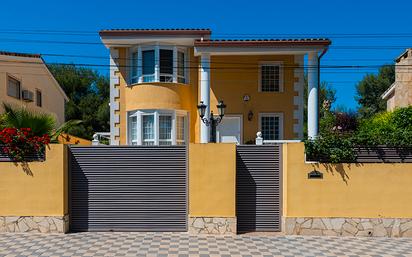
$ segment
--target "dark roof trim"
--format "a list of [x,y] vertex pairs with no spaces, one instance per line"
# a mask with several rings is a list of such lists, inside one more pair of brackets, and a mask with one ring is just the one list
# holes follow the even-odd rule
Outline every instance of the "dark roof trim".
[[41,58],[41,55],[39,54],[20,53],[14,52],[0,51],[0,55],[14,56],[18,57],[22,57],[37,58]]
[[210,35],[212,30],[208,29],[110,29],[108,30],[101,30],[99,33],[100,36],[126,36],[147,35]]
[[283,46],[287,47],[288,46],[329,46],[332,42],[328,39],[314,39],[262,39],[240,40],[196,40],[194,46],[205,47],[249,47],[264,46],[268,47]]

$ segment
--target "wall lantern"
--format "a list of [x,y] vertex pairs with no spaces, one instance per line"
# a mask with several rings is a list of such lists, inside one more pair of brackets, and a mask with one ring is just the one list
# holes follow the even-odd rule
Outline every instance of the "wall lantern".
[[248,121],[251,121],[252,120],[254,115],[251,109],[248,114]]
[[223,117],[225,114],[225,110],[226,106],[223,101],[219,101],[218,105],[216,106],[218,110],[219,117],[215,118],[212,110],[210,113],[210,117],[209,119],[205,118],[206,108],[207,110],[207,104],[206,106],[202,100],[197,107],[199,112],[199,115],[203,123],[211,127],[211,135],[210,140],[212,143],[216,143],[216,128],[218,124],[222,121]]
[[250,96],[247,94],[246,93],[243,97],[243,101],[246,102],[248,102],[250,100]]

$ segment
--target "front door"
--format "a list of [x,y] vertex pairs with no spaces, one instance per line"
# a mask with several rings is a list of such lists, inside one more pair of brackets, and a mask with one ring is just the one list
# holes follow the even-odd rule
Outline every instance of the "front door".
[[225,115],[222,120],[220,124],[217,127],[216,134],[218,143],[234,143],[241,144],[242,142],[241,133],[241,129],[242,119],[240,115],[239,116],[231,115]]

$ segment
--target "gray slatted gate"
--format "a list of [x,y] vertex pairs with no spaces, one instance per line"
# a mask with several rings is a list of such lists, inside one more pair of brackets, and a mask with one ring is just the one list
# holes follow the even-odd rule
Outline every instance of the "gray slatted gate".
[[149,147],[117,146],[104,146],[80,147],[72,146],[70,150],[70,216],[71,222],[70,226],[72,231],[187,231],[187,168],[186,147],[182,146]]
[[275,232],[281,230],[281,155],[281,145],[266,145],[262,146],[244,145],[239,145],[237,149],[237,226],[238,232],[269,231]]

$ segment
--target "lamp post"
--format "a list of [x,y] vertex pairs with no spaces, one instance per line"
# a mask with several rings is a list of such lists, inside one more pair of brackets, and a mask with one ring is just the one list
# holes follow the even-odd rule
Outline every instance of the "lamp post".
[[210,141],[213,143],[216,143],[216,128],[217,126],[221,121],[225,113],[225,111],[226,105],[222,102],[224,101],[219,101],[217,107],[219,115],[219,117],[215,118],[213,114],[213,111],[211,111],[209,119],[205,118],[205,114],[207,106],[201,101],[199,105],[197,106],[199,113],[199,115],[203,123],[211,127],[211,137]]

